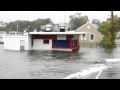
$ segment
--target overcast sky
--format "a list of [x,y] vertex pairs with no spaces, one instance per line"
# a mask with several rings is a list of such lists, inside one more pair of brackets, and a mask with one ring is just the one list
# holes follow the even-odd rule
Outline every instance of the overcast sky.
[[[106,18],[110,17],[110,11],[0,11],[0,21],[7,22],[9,22],[17,20],[27,20],[31,21],[35,20],[39,18],[43,18],[43,19],[47,18],[51,18],[51,20],[55,23],[59,23],[64,22],[64,14],[65,16],[65,22],[69,22],[69,17],[70,15],[74,15],[76,13],[81,13],[83,15],[87,15],[89,19],[90,20],[94,19],[98,19],[104,21],[102,20],[106,20]],[[119,17],[120,15],[120,11],[114,11],[114,14],[118,14]]]

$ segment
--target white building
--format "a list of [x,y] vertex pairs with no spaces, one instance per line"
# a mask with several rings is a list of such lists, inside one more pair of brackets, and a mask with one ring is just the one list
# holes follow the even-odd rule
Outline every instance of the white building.
[[21,50],[19,49],[29,50],[28,45],[29,41],[28,43],[28,36],[5,36],[4,39],[4,49],[11,50]]
[[3,39],[5,32],[6,31],[0,31],[0,42],[4,42],[4,37]]
[[79,35],[82,35],[86,33],[82,32],[48,32],[50,33],[46,32],[29,32],[28,36],[5,36],[4,39],[4,49],[9,50],[55,50],[66,51],[70,51],[79,50],[80,45],[79,44]]

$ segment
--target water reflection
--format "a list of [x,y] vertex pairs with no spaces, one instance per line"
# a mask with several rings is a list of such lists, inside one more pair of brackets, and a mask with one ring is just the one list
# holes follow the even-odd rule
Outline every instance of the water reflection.
[[71,52],[57,51],[28,51],[28,57],[32,60],[69,60],[67,61],[72,60],[78,60],[78,58],[81,59],[81,57],[83,54],[78,51]]

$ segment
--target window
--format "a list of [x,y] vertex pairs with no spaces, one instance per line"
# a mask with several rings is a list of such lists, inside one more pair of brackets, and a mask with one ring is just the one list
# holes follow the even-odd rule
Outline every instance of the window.
[[43,44],[49,44],[49,40],[43,40]]
[[53,42],[52,45],[53,43],[53,48],[69,48],[69,40],[53,40]]
[[73,40],[72,44],[73,42],[73,47],[76,47],[77,45],[77,40]]
[[81,35],[81,40],[86,40],[86,34],[82,34],[84,35]]
[[95,39],[95,35],[91,34],[90,36],[90,40],[93,41]]
[[65,32],[65,29],[60,29],[60,32]]

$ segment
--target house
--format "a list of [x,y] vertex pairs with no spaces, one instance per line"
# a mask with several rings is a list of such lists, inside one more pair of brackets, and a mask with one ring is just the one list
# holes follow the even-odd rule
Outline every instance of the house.
[[[54,27],[53,31],[55,32],[59,32],[71,31],[70,28],[71,28],[69,24],[70,23],[61,23],[57,24],[54,24],[53,27]],[[66,31],[64,31],[64,30],[65,30]]]
[[16,35],[12,36],[11,35],[9,36],[5,36],[4,39],[4,49],[9,50],[51,50],[66,51],[70,51],[79,50],[80,45],[79,42],[79,35],[82,35],[86,33],[83,32],[68,31],[66,32],[29,32],[27,36],[14,36]]
[[6,27],[7,23],[2,21],[0,21],[0,27]]
[[55,26],[56,27],[58,31],[57,32],[52,29],[53,26],[51,25],[46,25],[46,27],[41,27],[45,29],[45,31],[36,31],[28,32],[26,36],[14,35],[4,36],[4,49],[9,50],[50,50],[67,51],[72,51],[79,50],[80,45],[79,40],[79,36],[81,35],[85,35],[83,34],[87,35],[87,34],[83,32],[79,32],[71,31],[68,29],[69,27],[63,23]]
[[98,27],[90,22],[87,22],[87,23],[83,25],[74,31],[79,32],[89,32],[89,34],[86,34],[79,36],[79,39],[81,44],[84,43],[84,44],[88,44],[91,43],[89,44],[93,43],[91,44],[101,43],[99,42],[103,39],[103,35],[97,30],[98,28]]
[[3,37],[3,36],[5,33],[5,31],[0,31],[0,43],[3,43],[4,42]]
[[66,51],[70,51],[79,50],[80,45],[79,44],[79,35],[85,34],[82,32],[48,32],[50,33],[46,32],[30,32],[29,31],[28,36],[5,36],[4,39],[4,49],[11,50],[53,50]]
[[117,38],[120,38],[120,31],[118,31],[117,34]]

